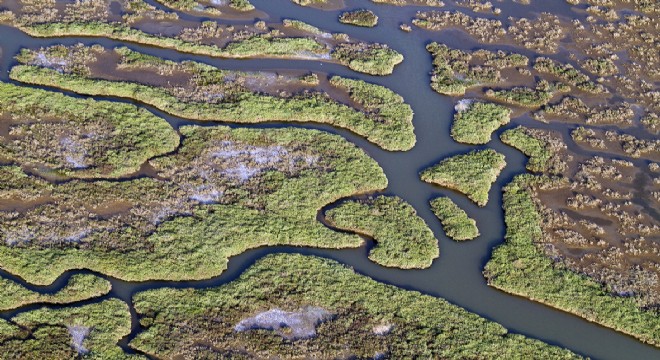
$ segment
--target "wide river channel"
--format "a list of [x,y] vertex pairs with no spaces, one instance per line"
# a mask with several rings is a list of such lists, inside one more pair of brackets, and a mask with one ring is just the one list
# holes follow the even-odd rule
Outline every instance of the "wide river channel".
[[[521,153],[501,143],[497,136],[504,130],[520,124],[558,129],[566,136],[567,130],[525,119],[513,121],[510,125],[498,131],[488,146],[506,155],[507,166],[490,192],[490,201],[486,207],[480,209],[460,194],[424,183],[418,177],[419,171],[445,157],[476,148],[459,144],[450,138],[449,131],[455,100],[435,93],[430,87],[431,58],[424,46],[433,40],[461,49],[509,49],[505,46],[480,45],[459,31],[429,32],[416,28],[410,33],[401,32],[398,25],[409,22],[422,7],[397,7],[374,4],[367,0],[346,0],[347,8],[369,8],[380,17],[379,25],[372,29],[351,27],[337,22],[338,11],[324,11],[297,6],[289,0],[250,0],[256,7],[270,15],[262,20],[277,22],[287,18],[299,19],[331,32],[343,32],[362,40],[386,43],[404,55],[405,59],[390,76],[376,77],[356,73],[340,65],[315,61],[267,60],[230,60],[191,55],[178,52],[99,38],[70,38],[36,39],[10,27],[0,26],[0,45],[2,52],[0,63],[0,80],[9,82],[8,71],[15,63],[13,57],[22,46],[31,48],[56,44],[100,44],[107,47],[126,46],[139,51],[176,61],[195,60],[226,69],[266,70],[306,69],[360,79],[386,86],[402,95],[415,111],[414,121],[417,144],[412,150],[405,152],[388,152],[347,131],[323,125],[274,123],[248,126],[261,128],[293,126],[318,129],[339,134],[363,149],[382,166],[390,182],[384,194],[397,195],[410,203],[431,228],[440,242],[440,256],[428,270],[401,270],[382,267],[368,260],[367,254],[372,242],[361,248],[345,250],[326,250],[289,247],[270,247],[251,250],[231,259],[227,270],[220,276],[202,281],[180,282],[153,281],[140,283],[125,282],[99,274],[113,283],[112,291],[104,297],[79,303],[84,304],[114,297],[131,304],[131,296],[137,292],[160,287],[216,287],[235,279],[259,258],[271,253],[288,252],[314,255],[334,259],[375,280],[441,298],[503,325],[511,331],[569,349],[583,355],[598,359],[660,359],[660,350],[625,335],[574,316],[520,297],[510,295],[487,286],[482,271],[493,248],[503,241],[505,230],[503,217],[501,188],[517,174],[524,172],[526,159]],[[458,243],[445,237],[439,222],[430,210],[429,200],[440,195],[449,196],[476,220],[482,235],[474,241]],[[534,1],[532,5],[524,6],[508,1],[496,4],[507,15],[532,17],[543,11],[567,15],[572,12],[564,0],[547,1]],[[54,284],[44,287],[33,286],[14,276],[0,271],[0,276],[15,280],[30,289],[44,293],[52,293],[63,287],[70,275],[86,271],[71,271],[61,276]],[[192,122],[166,114],[151,107],[138,104],[169,121],[175,128]],[[119,344],[128,352],[132,352],[127,345],[140,329],[134,315],[133,332]],[[8,318],[41,305],[35,305],[0,313],[1,317]],[[586,153],[571,142],[570,137],[563,136],[571,151]],[[552,56],[563,60],[568,55],[561,52]],[[524,50],[516,49],[520,53],[532,55]],[[181,13],[183,19],[193,17]]]

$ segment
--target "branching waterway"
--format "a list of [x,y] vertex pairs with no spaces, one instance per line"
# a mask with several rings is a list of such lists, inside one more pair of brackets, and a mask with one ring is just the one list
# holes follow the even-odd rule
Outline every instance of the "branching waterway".
[[[486,207],[480,209],[460,194],[424,183],[419,179],[418,172],[442,158],[476,148],[455,143],[448,134],[453,112],[453,99],[436,94],[430,87],[431,58],[425,48],[426,43],[438,41],[460,49],[486,48],[494,49],[498,46],[482,46],[457,32],[431,33],[417,29],[410,34],[399,30],[400,23],[409,23],[415,12],[424,8],[375,5],[366,0],[346,2],[349,9],[360,7],[371,9],[380,17],[380,25],[374,29],[355,28],[337,23],[337,11],[322,11],[296,6],[288,0],[251,0],[255,6],[269,15],[268,21],[280,21],[285,18],[298,19],[332,32],[343,32],[363,40],[386,43],[404,55],[405,60],[391,76],[379,77],[357,74],[340,65],[311,61],[269,60],[230,60],[191,55],[100,38],[68,38],[42,39],[32,38],[15,29],[0,26],[2,51],[1,80],[8,81],[8,71],[15,62],[12,57],[23,47],[33,48],[55,44],[100,44],[106,47],[127,46],[138,51],[172,60],[195,60],[225,69],[256,70],[306,69],[360,79],[386,86],[403,96],[415,112],[414,122],[417,144],[412,150],[405,152],[387,152],[348,131],[323,125],[279,123],[252,125],[221,124],[237,127],[300,127],[318,129],[341,135],[363,149],[381,165],[390,181],[385,193],[398,196],[409,202],[429,225],[440,242],[440,256],[428,270],[401,270],[382,267],[368,260],[367,254],[373,243],[367,239],[365,247],[346,250],[327,250],[287,247],[270,247],[251,250],[230,259],[228,269],[219,276],[203,281],[180,282],[154,281],[139,283],[126,282],[98,274],[112,282],[112,291],[103,297],[74,304],[81,305],[113,297],[131,304],[131,298],[137,292],[162,287],[215,287],[235,279],[259,258],[272,253],[289,252],[313,255],[334,259],[377,281],[439,297],[501,324],[511,331],[567,348],[580,354],[601,359],[647,359],[660,357],[660,351],[625,335],[529,300],[504,293],[487,286],[482,271],[493,248],[502,242],[505,231],[503,218],[501,189],[515,175],[525,171],[525,156],[498,141],[500,132],[522,123],[517,121],[498,131],[487,146],[506,155],[507,166],[490,193],[490,201]],[[474,241],[459,243],[445,237],[439,222],[430,209],[428,201],[440,195],[449,196],[476,220],[482,235]],[[538,1],[532,6],[523,7],[512,3],[501,4],[514,12],[524,11],[523,16],[557,7],[553,12],[561,14],[570,11],[563,1],[549,2]],[[17,281],[29,289],[43,293],[52,293],[63,287],[71,275],[87,271],[69,271],[48,287],[33,286],[10,274],[0,272],[1,276]],[[176,128],[182,125],[196,123],[169,115],[143,104],[137,104],[164,118]],[[141,330],[133,312],[133,332],[119,344],[129,353],[128,342]],[[8,319],[17,314],[41,306],[31,305],[0,314],[4,318]],[[564,141],[577,152],[588,153],[576,147],[564,129]],[[550,127],[545,124],[533,123],[535,127]],[[319,214],[319,220],[323,221],[323,209]],[[205,122],[209,126],[220,124]]]

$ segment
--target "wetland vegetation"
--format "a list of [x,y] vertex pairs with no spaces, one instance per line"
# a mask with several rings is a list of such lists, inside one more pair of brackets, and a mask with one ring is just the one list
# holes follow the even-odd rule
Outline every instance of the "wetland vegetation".
[[341,22],[347,24],[365,27],[373,27],[377,25],[378,21],[378,16],[373,13],[372,11],[363,9],[357,10],[344,12],[340,15],[339,20]]
[[433,57],[433,70],[431,80],[431,87],[441,94],[455,96],[462,95],[470,88],[488,84],[494,84],[502,81],[502,71],[526,66],[529,60],[523,55],[501,51],[493,52],[485,50],[480,50],[473,52],[469,52],[457,49],[451,49],[446,45],[433,42],[426,47]]
[[605,288],[598,282],[582,274],[573,272],[569,267],[545,255],[540,248],[543,244],[542,216],[537,209],[541,206],[534,198],[534,189],[540,186],[552,186],[553,181],[547,178],[521,175],[505,187],[504,200],[505,219],[507,226],[507,231],[504,244],[496,248],[484,271],[489,285],[548,304],[634,336],[648,343],[657,344],[660,339],[660,327],[655,311],[642,309],[630,296],[611,296],[611,289]]
[[220,274],[225,268],[229,257],[258,246],[282,244],[336,248],[357,247],[363,242],[358,236],[334,232],[316,220],[318,209],[343,197],[380,190],[386,187],[388,181],[379,166],[360,149],[337,136],[313,130],[295,129],[232,129],[221,127],[186,126],[179,129],[184,138],[181,148],[175,153],[153,159],[149,162],[155,177],[138,178],[127,181],[71,181],[56,185],[26,173],[16,167],[0,167],[0,197],[30,202],[25,209],[1,212],[0,233],[3,245],[0,249],[0,262],[3,268],[33,283],[49,284],[65,270],[86,268],[128,280],[170,279],[175,280],[208,278]]
[[427,224],[416,213],[414,208],[398,197],[380,196],[358,201],[345,202],[326,212],[326,219],[331,225],[340,229],[352,231],[372,237],[377,243],[375,248],[370,251],[369,259],[383,266],[395,267],[407,269],[414,268],[426,268],[430,266],[433,260],[439,256],[439,251],[437,241]]
[[17,2],[0,13],[0,21],[12,25],[34,37],[61,37],[65,36],[102,37],[177,50],[181,52],[227,58],[244,58],[259,57],[305,59],[313,59],[338,62],[358,71],[376,75],[385,75],[391,73],[394,67],[403,60],[402,55],[382,44],[354,41],[344,34],[287,34],[287,29],[280,24],[268,25],[260,20],[251,25],[235,25],[212,21],[190,21],[180,19],[177,13],[160,9],[142,0],[120,0],[120,11],[112,11],[109,1],[95,0],[59,5],[53,0],[30,0]]
[[421,172],[420,175],[423,181],[452,189],[464,194],[471,200],[481,207],[485,206],[488,201],[488,194],[493,184],[506,164],[504,155],[501,154],[491,149],[485,149],[457,155],[444,159],[437,164]]
[[[402,97],[387,88],[362,81],[334,76],[328,79],[325,74],[307,73],[293,74],[269,72],[245,72],[224,70],[193,61],[173,62],[122,48],[111,50],[95,47],[74,46],[70,47],[56,46],[37,50],[23,50],[17,60],[24,64],[12,68],[11,78],[25,83],[51,86],[87,95],[117,96],[136,100],[177,116],[195,120],[247,123],[278,121],[326,123],[349,129],[388,150],[409,150],[415,143],[412,122],[413,113]],[[151,81],[147,74],[156,79]]]
[[[450,136],[459,143],[435,144],[433,157],[425,158],[425,143],[414,150],[414,172],[438,158],[445,159],[418,174],[424,181],[458,191],[480,206],[485,206],[506,164],[500,141],[527,155],[527,175],[512,155],[503,198],[505,237],[482,272],[491,287],[554,307],[630,335],[656,347],[660,347],[660,228],[659,125],[658,7],[645,0],[584,1],[523,6],[477,1],[448,1],[447,11],[420,9],[409,26],[411,11],[362,3],[365,10],[341,13],[342,0],[292,0],[297,4],[330,10],[333,25],[319,17],[306,24],[292,13],[264,13],[246,0],[90,0],[82,1],[24,0],[2,2],[0,22],[45,40],[31,39],[17,55],[10,40],[2,50],[3,63],[17,84],[0,83],[0,268],[23,279],[0,278],[0,358],[141,358],[146,355],[168,358],[327,358],[578,358],[574,353],[511,332],[436,296],[445,296],[503,324],[525,312],[549,321],[541,326],[513,322],[512,329],[589,353],[622,338],[599,329],[586,345],[559,330],[565,325],[594,330],[555,312],[474,284],[464,285],[493,304],[475,302],[445,286],[445,275],[474,270],[473,263],[446,272],[433,231],[441,224],[448,237],[458,241],[490,236],[467,244],[446,243],[450,257],[455,245],[476,249],[479,266],[490,251],[501,221],[477,221],[437,189],[407,189],[395,167],[391,189],[381,166],[412,161],[406,154],[389,154],[355,139],[355,134],[388,151],[408,151],[414,147],[413,109],[400,95],[374,81],[401,91],[420,114],[415,123],[427,132],[436,98],[427,98],[417,83],[396,85],[414,78],[407,65],[389,78],[360,77],[348,70],[234,70],[253,66],[215,59],[291,59],[338,63],[364,74],[389,75],[404,56],[374,39],[403,36],[432,55],[431,90],[451,98],[456,110]],[[226,271],[229,258],[258,247],[282,245],[336,249],[363,247],[364,235],[376,241],[368,259],[386,267],[427,270],[371,269],[368,261],[351,263],[360,272],[403,287],[425,289],[436,298],[382,284],[330,260],[298,255],[269,255],[250,267],[240,278],[224,285],[221,278],[190,285],[204,289],[163,288],[133,293],[136,285],[110,279],[124,289],[112,289],[107,276],[129,281],[210,279]],[[84,37],[106,38],[183,52],[192,60],[171,61],[167,52],[149,48],[157,57],[123,47],[105,48]],[[333,23],[376,26],[379,13],[385,22],[365,33],[370,42],[325,29],[361,30]],[[376,4],[446,6],[437,0],[371,0]],[[337,134],[295,127],[314,127],[314,122],[351,130],[339,133],[364,147],[364,151]],[[166,116],[172,125],[139,106],[145,104],[182,119]],[[55,45],[72,35],[87,45]],[[393,17],[407,34],[387,32]],[[74,92],[82,96],[69,96],[35,86]],[[84,95],[122,99],[118,101],[84,99]],[[641,345],[626,338],[635,357]],[[61,275],[72,269],[92,269],[88,272]],[[412,59],[416,71],[427,66]],[[355,261],[335,251],[338,260]],[[136,309],[140,324],[130,324]],[[260,129],[241,126],[261,122]],[[183,119],[207,122],[194,126]],[[253,2],[272,11],[270,3]],[[126,344],[139,352],[129,356]]]
[[232,10],[242,12],[248,12],[256,9],[248,0],[225,0],[221,1],[215,0],[204,0],[200,1],[192,0],[155,0],[170,8],[183,11],[202,14],[210,16],[221,16],[225,12],[229,12]]
[[443,228],[447,236],[456,241],[471,240],[479,236],[480,234],[475,220],[469,217],[466,212],[462,209],[448,197],[438,197],[430,201],[431,208],[434,213],[442,223]]
[[[499,69],[473,55],[481,50],[465,51],[434,43],[427,46],[434,59],[431,87],[439,93],[456,96],[468,93],[470,100],[459,100],[459,106],[485,98],[511,107],[513,122],[528,115],[549,125],[554,130],[520,126],[504,131],[500,137],[503,142],[518,149],[530,158],[526,168],[542,176],[521,175],[505,188],[504,203],[507,230],[505,244],[496,249],[484,272],[491,286],[559,308],[657,345],[660,326],[657,316],[658,302],[658,258],[657,241],[660,230],[652,203],[658,182],[642,170],[644,163],[657,159],[658,141],[653,137],[658,108],[657,73],[658,49],[657,43],[638,41],[639,37],[654,38],[658,28],[657,20],[642,14],[627,14],[623,8],[648,13],[649,9],[637,3],[607,2],[589,3],[587,21],[578,18],[568,21],[551,14],[542,14],[535,19],[511,18],[504,20],[473,16],[457,11],[419,12],[413,24],[435,32],[458,28],[479,42],[526,48],[535,52],[529,67],[526,52],[512,68]],[[559,49],[573,53],[569,58],[553,56]]]
[[485,144],[489,142],[493,132],[500,127],[509,123],[511,114],[511,110],[503,106],[495,104],[480,102],[465,99],[459,101],[455,107],[456,112],[454,116],[454,121],[451,128],[451,135],[453,139],[459,142],[469,144]]
[[85,358],[112,359],[140,359],[140,356],[126,354],[116,343],[129,333],[131,328],[131,318],[127,304],[117,299],[109,299],[101,302],[77,307],[73,306],[58,309],[42,308],[21,313],[8,321],[0,319],[0,345],[3,351],[0,357],[7,359],[28,358],[36,359],[41,358],[62,359]]
[[[378,283],[332,261],[308,256],[277,254],[261,259],[238,279],[221,287],[202,290],[165,288],[141,293],[136,296],[135,304],[142,326],[147,329],[131,342],[131,346],[153,356],[172,358],[176,356],[201,357],[246,356],[290,358],[300,356],[315,358],[353,357],[358,358],[407,358],[419,356],[431,358],[524,357],[568,359],[578,357],[568,351],[514,334],[510,334],[502,327],[440,299]],[[248,330],[242,324],[258,317],[259,321]]]
[[26,167],[36,167],[54,176],[81,178],[117,178],[137,172],[147,159],[171,152],[179,145],[179,138],[173,128],[164,120],[144,110],[131,105],[71,97],[56,93],[4,83],[0,83],[0,119],[4,130],[0,135],[0,157],[7,162]]
[[70,277],[64,287],[55,293],[51,294],[44,294],[30,290],[11,280],[3,278],[0,279],[0,311],[13,309],[32,304],[64,304],[76,302],[101,296],[107,294],[111,288],[110,282],[95,275],[89,274],[75,274]]

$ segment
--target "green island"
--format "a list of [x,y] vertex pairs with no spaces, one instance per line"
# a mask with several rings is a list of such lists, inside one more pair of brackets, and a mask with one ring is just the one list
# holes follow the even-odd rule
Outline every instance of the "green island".
[[382,284],[355,272],[333,261],[309,256],[279,254],[266,256],[251,267],[238,279],[221,287],[202,290],[167,288],[138,293],[133,300],[142,326],[146,329],[131,342],[132,347],[152,356],[172,358],[177,356],[199,358],[219,358],[252,354],[264,358],[290,358],[300,356],[308,358],[360,358],[387,357],[399,359],[420,357],[429,358],[544,358],[563,359],[580,358],[569,351],[515,334],[511,334],[503,327],[440,299]]
[[509,123],[512,111],[508,108],[497,104],[487,103],[469,100],[460,100],[455,107],[456,111],[451,129],[451,137],[458,142],[468,144],[485,144],[489,142],[493,132],[500,127]]
[[379,4],[385,4],[399,6],[420,6],[437,7],[441,7],[446,6],[444,2],[440,0],[370,0],[373,2]]
[[444,159],[437,164],[421,172],[420,176],[423,181],[452,189],[464,194],[471,200],[481,207],[485,206],[488,201],[488,192],[502,170],[506,165],[505,156],[491,149],[472,151],[466,154],[460,154]]
[[479,236],[480,234],[476,224],[476,221],[468,216],[467,213],[456,204],[448,197],[438,197],[430,201],[431,209],[441,222],[446,235],[450,238],[458,241],[471,240]]
[[504,244],[499,246],[493,251],[491,259],[487,264],[484,271],[488,284],[501,290],[555,307],[633,336],[647,343],[656,345],[660,344],[660,323],[656,312],[642,309],[638,305],[634,297],[612,296],[611,291],[589,277],[573,272],[545,255],[539,247],[543,245],[543,231],[540,225],[542,218],[533,194],[536,188],[541,185],[552,186],[553,180],[546,177],[526,174],[518,176],[504,188],[503,205],[507,229]]
[[7,135],[0,135],[0,157],[9,162],[25,166],[42,167],[45,172],[60,176],[79,178],[118,178],[135,172],[150,158],[172,152],[179,144],[179,138],[175,131],[166,121],[132,105],[76,98],[57,93],[9,84],[0,82],[0,119],[8,128]]
[[197,13],[201,13],[206,15],[217,16],[223,15],[223,10],[233,10],[241,12],[246,12],[254,10],[256,8],[247,0],[230,0],[224,1],[204,0],[200,1],[194,0],[155,0],[170,8],[182,11]]
[[384,266],[408,269],[413,268],[427,268],[431,266],[433,260],[439,256],[438,243],[432,232],[422,218],[418,216],[414,208],[399,197],[380,196],[363,200],[345,202],[326,212],[326,219],[332,226],[372,237],[376,242],[376,247],[369,252],[369,259]]
[[[443,1],[439,0],[369,0],[372,2],[378,4],[382,4],[400,6],[425,6],[442,7],[445,5]],[[341,2],[343,0],[291,0],[296,4],[303,6],[307,6],[316,7],[333,3]]]
[[344,12],[340,15],[339,20],[342,23],[358,26],[367,27],[373,27],[377,25],[378,21],[378,16],[370,10],[362,9],[357,10]]
[[94,6],[85,9],[85,1],[68,4],[63,11],[58,11],[56,1],[25,0],[14,4],[0,13],[0,23],[8,24],[34,37],[62,37],[66,36],[101,37],[176,50],[180,52],[226,58],[252,58],[257,57],[307,59],[337,62],[357,71],[375,75],[386,75],[392,73],[394,67],[403,61],[403,56],[385,45],[350,40],[346,34],[337,34],[327,37],[316,34],[296,35],[287,35],[287,29],[279,24],[268,26],[261,20],[252,25],[237,26],[210,21],[203,21],[187,27],[182,25],[182,30],[177,34],[167,36],[162,33],[144,30],[148,28],[167,26],[180,21],[177,13],[161,10],[141,0],[120,0],[122,16],[112,16],[109,3],[94,0]]
[[[112,51],[106,49],[77,46],[69,47],[55,46],[38,50],[23,50],[17,58],[23,65],[15,66],[9,75],[12,79],[26,83],[50,86],[86,95],[115,96],[136,100],[177,116],[195,120],[247,123],[274,121],[307,122],[325,123],[349,129],[388,150],[408,150],[416,143],[412,123],[413,111],[402,97],[387,88],[362,81],[333,76],[328,82],[332,90],[345,93],[358,108],[351,107],[331,98],[318,85],[318,75],[314,74],[298,77],[265,72],[252,73],[224,70],[197,62],[187,61],[179,63],[143,54],[124,48],[118,48]],[[160,83],[144,84],[134,77],[141,71],[156,73],[164,77]],[[103,60],[107,62],[108,58],[113,59],[107,66],[97,65]],[[288,89],[295,91],[283,94]]]
[[129,281],[206,279],[220,274],[226,267],[228,258],[255,247],[270,245],[288,245],[333,248],[359,247],[363,241],[359,236],[332,231],[317,221],[317,213],[323,207],[344,197],[382,190],[387,186],[387,180],[378,164],[357,147],[338,136],[314,130],[298,129],[232,129],[225,127],[185,126],[179,129],[184,139],[178,152],[151,160],[149,164],[157,176],[123,181],[71,181],[59,184],[50,183],[10,166],[0,167],[0,198],[29,199],[31,206],[17,214],[0,211],[0,266],[34,284],[49,284],[66,270],[85,268]]
[[78,307],[73,306],[57,309],[43,308],[22,313],[10,319],[10,321],[0,319],[0,346],[2,350],[1,359],[109,359],[143,359],[143,356],[127,354],[116,344],[131,331],[131,316],[127,304],[117,299],[110,299],[97,303]]
[[64,287],[55,293],[51,294],[42,294],[28,289],[13,281],[4,278],[0,278],[0,311],[15,309],[30,304],[66,304],[98,297],[107,294],[111,289],[111,285],[109,281],[94,275],[88,274],[76,274],[71,276]]

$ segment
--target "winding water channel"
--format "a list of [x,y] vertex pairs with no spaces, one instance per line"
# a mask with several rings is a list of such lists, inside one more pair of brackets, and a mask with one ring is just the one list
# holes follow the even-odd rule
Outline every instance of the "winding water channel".
[[[494,48],[499,46],[482,46],[457,32],[432,33],[416,29],[411,34],[398,30],[399,24],[409,22],[419,7],[396,7],[375,5],[366,0],[346,1],[348,8],[369,8],[380,17],[380,25],[373,30],[346,26],[336,22],[338,11],[322,11],[296,6],[288,0],[252,0],[253,4],[270,15],[267,21],[279,21],[284,18],[300,19],[328,31],[343,32],[364,40],[387,43],[406,57],[391,76],[379,77],[357,74],[340,65],[310,61],[270,60],[235,60],[217,59],[98,38],[72,38],[40,39],[32,38],[15,29],[0,26],[2,52],[0,81],[8,81],[8,71],[14,63],[13,57],[21,47],[37,47],[60,43],[100,44],[109,47],[126,45],[135,50],[177,61],[191,59],[227,69],[254,70],[307,69],[361,79],[387,86],[403,96],[415,112],[414,124],[418,144],[409,152],[387,152],[348,131],[323,125],[279,123],[239,126],[264,127],[294,126],[318,129],[339,134],[362,148],[380,164],[389,179],[389,186],[384,193],[399,196],[411,204],[432,229],[440,243],[440,256],[428,270],[401,270],[382,267],[368,260],[367,255],[371,242],[362,248],[345,250],[327,250],[287,247],[273,247],[254,249],[232,258],[224,274],[208,280],[187,282],[152,281],[141,283],[126,282],[98,274],[112,282],[112,292],[104,297],[77,303],[81,305],[113,297],[122,299],[130,305],[132,295],[140,291],[166,286],[203,288],[219,286],[236,278],[259,258],[271,253],[290,252],[314,255],[334,259],[378,281],[440,297],[505,326],[511,331],[570,349],[580,354],[599,359],[645,359],[660,358],[660,350],[642,343],[630,337],[571,315],[522,298],[506,294],[487,286],[481,271],[490,256],[493,247],[501,243],[505,232],[501,202],[501,188],[515,175],[524,171],[525,156],[498,141],[499,130],[488,146],[506,155],[507,166],[491,191],[489,205],[481,209],[459,194],[421,182],[418,176],[419,171],[445,157],[476,148],[455,143],[449,136],[453,105],[452,99],[437,94],[429,87],[431,59],[424,46],[431,41],[440,41],[457,48],[472,49],[477,47]],[[447,239],[428,204],[429,200],[440,195],[448,195],[476,220],[482,235],[474,241],[459,243]],[[523,7],[513,3],[496,3],[508,14],[525,15],[546,10],[561,14],[570,11],[564,0],[534,2],[534,7]],[[48,293],[61,289],[72,274],[87,271],[71,271],[61,276],[54,284],[44,287],[33,286],[14,276],[0,271],[1,276],[17,281],[31,290]],[[148,106],[139,105],[166,119],[174,128],[194,122],[171,116]],[[119,344],[127,351],[132,352],[127,345],[140,329],[134,315],[133,332]],[[7,319],[18,313],[36,308],[41,305],[31,305],[0,314]],[[565,129],[561,132],[572,151],[586,153],[571,142]],[[540,128],[550,126],[525,120],[512,122],[507,128],[526,122]]]

